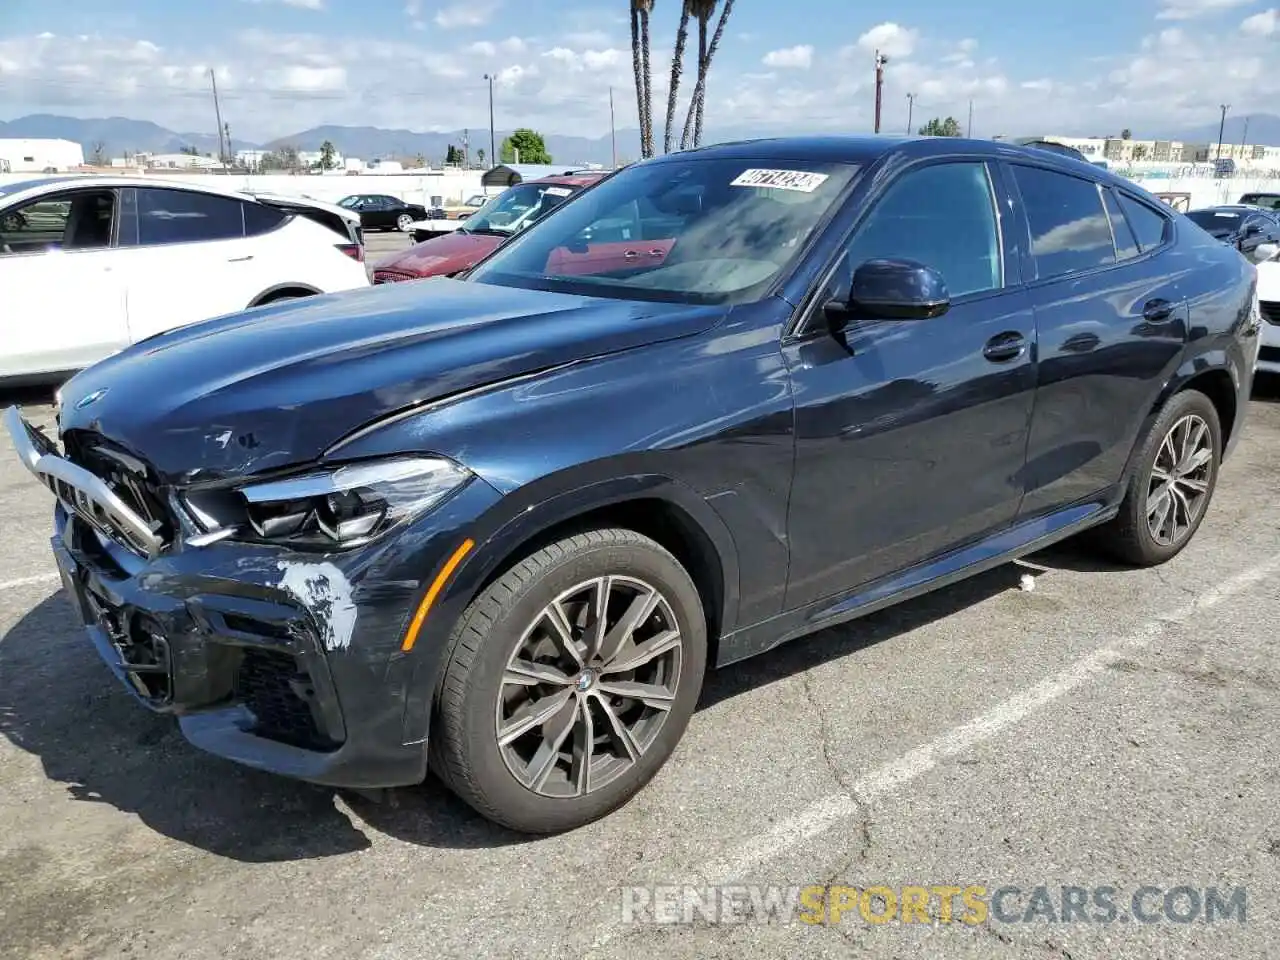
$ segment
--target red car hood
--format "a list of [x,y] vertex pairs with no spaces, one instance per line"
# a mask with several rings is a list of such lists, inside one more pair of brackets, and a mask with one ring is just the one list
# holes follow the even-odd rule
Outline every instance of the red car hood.
[[383,259],[374,265],[374,270],[389,270],[422,278],[448,275],[470,267],[501,244],[504,238],[488,235],[464,234],[454,232],[415,245],[407,250]]

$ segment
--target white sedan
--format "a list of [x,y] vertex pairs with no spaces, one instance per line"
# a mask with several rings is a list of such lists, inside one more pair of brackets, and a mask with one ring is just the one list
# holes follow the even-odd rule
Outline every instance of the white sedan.
[[1256,264],[1258,283],[1258,298],[1263,321],[1260,347],[1256,370],[1280,375],[1280,262],[1273,258]]
[[332,205],[308,199],[239,193],[218,186],[150,178],[89,175],[43,179],[0,185],[0,289],[4,294],[0,322],[0,379],[10,383],[49,380],[85,367],[137,341],[164,330],[278,300],[368,286],[359,216]]

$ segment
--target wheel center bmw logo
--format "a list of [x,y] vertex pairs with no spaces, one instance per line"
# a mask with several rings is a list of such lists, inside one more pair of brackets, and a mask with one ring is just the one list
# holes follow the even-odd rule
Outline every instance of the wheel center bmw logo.
[[586,670],[577,678],[576,685],[578,692],[586,692],[591,688],[594,682],[594,675],[592,671]]
[[81,409],[95,402],[108,392],[108,388],[101,388],[86,395],[75,404],[76,409]]

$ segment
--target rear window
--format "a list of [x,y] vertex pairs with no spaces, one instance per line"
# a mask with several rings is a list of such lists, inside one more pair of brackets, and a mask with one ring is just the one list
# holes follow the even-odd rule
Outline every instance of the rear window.
[[1280,209],[1280,194],[1268,193],[1249,193],[1240,198],[1239,203],[1244,204],[1266,207],[1272,209]]

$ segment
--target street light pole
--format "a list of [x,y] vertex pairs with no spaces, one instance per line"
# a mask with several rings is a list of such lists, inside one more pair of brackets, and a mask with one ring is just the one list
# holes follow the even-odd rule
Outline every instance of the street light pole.
[[485,73],[483,78],[488,81],[489,109],[489,121],[491,145],[490,154],[490,161],[493,166],[498,166],[499,159],[496,153],[496,146],[494,116],[493,83],[493,75]]
[[612,169],[617,169],[617,153],[616,130],[613,91],[613,87],[609,86],[610,119],[611,142],[612,154]]
[[974,102],[971,98],[969,101],[968,124],[966,130],[966,137],[968,138],[972,136],[973,115]]
[[906,96],[908,100],[908,114],[906,134],[910,136],[912,132],[912,123],[914,103],[916,95],[917,94],[908,92]]
[[1223,138],[1225,125],[1225,121],[1230,105],[1224,104],[1220,106],[1221,114],[1219,134],[1215,160],[1221,160],[1221,155]]
[[874,119],[874,131],[877,135],[881,129],[881,115],[884,66],[888,61],[888,57],[875,50],[875,96]]

